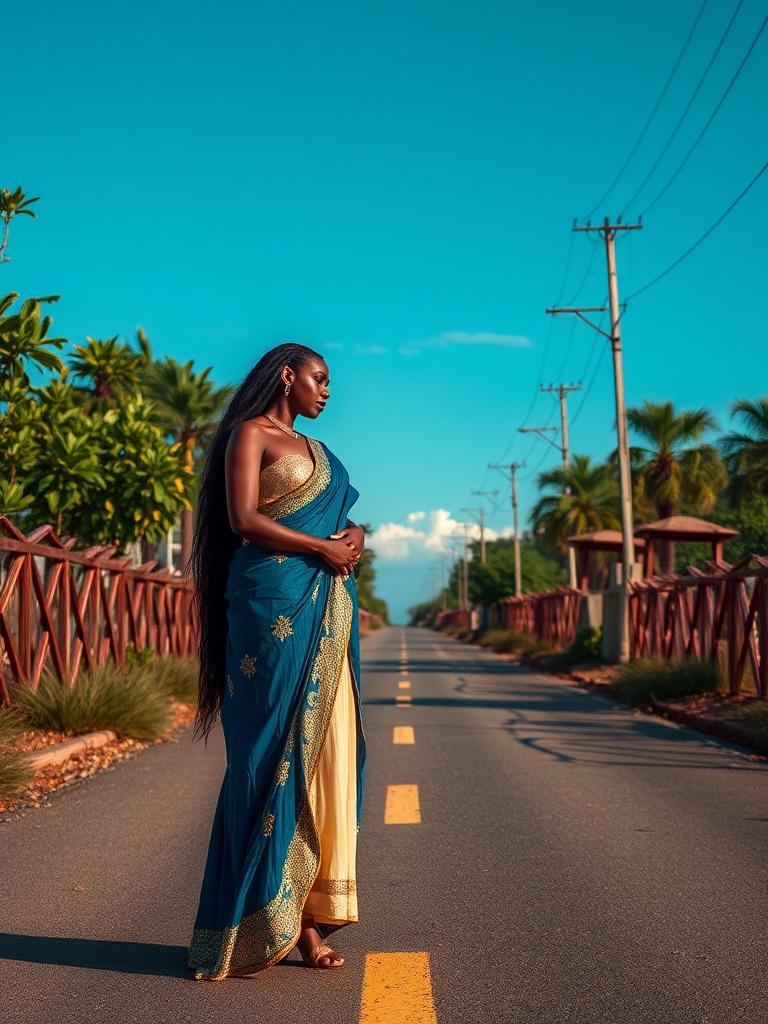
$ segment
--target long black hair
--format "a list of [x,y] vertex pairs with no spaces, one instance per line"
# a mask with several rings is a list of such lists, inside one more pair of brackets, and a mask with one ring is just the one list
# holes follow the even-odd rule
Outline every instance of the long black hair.
[[219,714],[226,670],[227,635],[228,631],[225,595],[229,563],[233,553],[243,540],[230,529],[225,484],[225,452],[231,432],[240,423],[264,413],[276,399],[283,384],[280,373],[286,364],[296,372],[311,358],[324,358],[308,347],[294,343],[284,343],[267,351],[247,375],[234,393],[209,445],[201,475],[191,558],[191,570],[195,585],[195,596],[199,625],[199,669],[198,702],[194,735],[206,739]]

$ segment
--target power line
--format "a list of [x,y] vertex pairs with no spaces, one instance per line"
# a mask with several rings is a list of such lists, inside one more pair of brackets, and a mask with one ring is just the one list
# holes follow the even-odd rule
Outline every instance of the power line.
[[678,266],[700,246],[728,216],[754,186],[760,178],[768,169],[767,161],[748,184],[728,207],[700,237],[697,241],[663,271],[640,288],[627,297],[626,303],[642,294],[660,281]]
[[677,135],[700,91],[726,40],[743,4],[744,0],[738,0],[736,7],[712,55],[682,113],[658,156],[638,188],[625,205],[621,212],[622,217],[642,192],[663,159]]
[[768,22],[768,14],[760,26],[751,43],[746,53],[729,83],[703,127],[677,168],[664,186],[643,211],[641,217],[645,215],[662,197],[674,182],[693,154],[717,115],[731,90],[749,59]]
[[[664,99],[674,78],[707,6],[708,0],[704,0],[699,10],[660,93],[636,141],[618,172],[604,194],[583,219],[588,220],[605,201],[621,178],[638,150]],[[568,304],[573,305],[574,301]]]

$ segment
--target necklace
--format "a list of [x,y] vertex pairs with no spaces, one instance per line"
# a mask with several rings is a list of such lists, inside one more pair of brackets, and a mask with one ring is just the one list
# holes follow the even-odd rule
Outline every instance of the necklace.
[[299,436],[299,434],[291,428],[281,422],[277,420],[269,414],[265,413],[266,417],[277,427],[295,438]]

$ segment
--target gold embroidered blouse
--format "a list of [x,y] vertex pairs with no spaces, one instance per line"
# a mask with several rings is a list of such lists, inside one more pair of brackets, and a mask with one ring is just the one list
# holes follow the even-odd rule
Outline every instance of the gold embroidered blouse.
[[313,462],[309,457],[298,454],[288,454],[279,458],[261,471],[259,479],[259,509],[297,488],[311,476],[314,468]]

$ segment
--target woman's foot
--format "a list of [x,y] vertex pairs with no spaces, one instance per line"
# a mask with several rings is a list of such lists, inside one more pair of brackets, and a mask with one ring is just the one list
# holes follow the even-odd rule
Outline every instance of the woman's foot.
[[302,920],[302,927],[297,946],[306,964],[312,967],[336,969],[344,963],[344,959],[331,947],[323,942],[322,938],[314,925],[314,921]]

